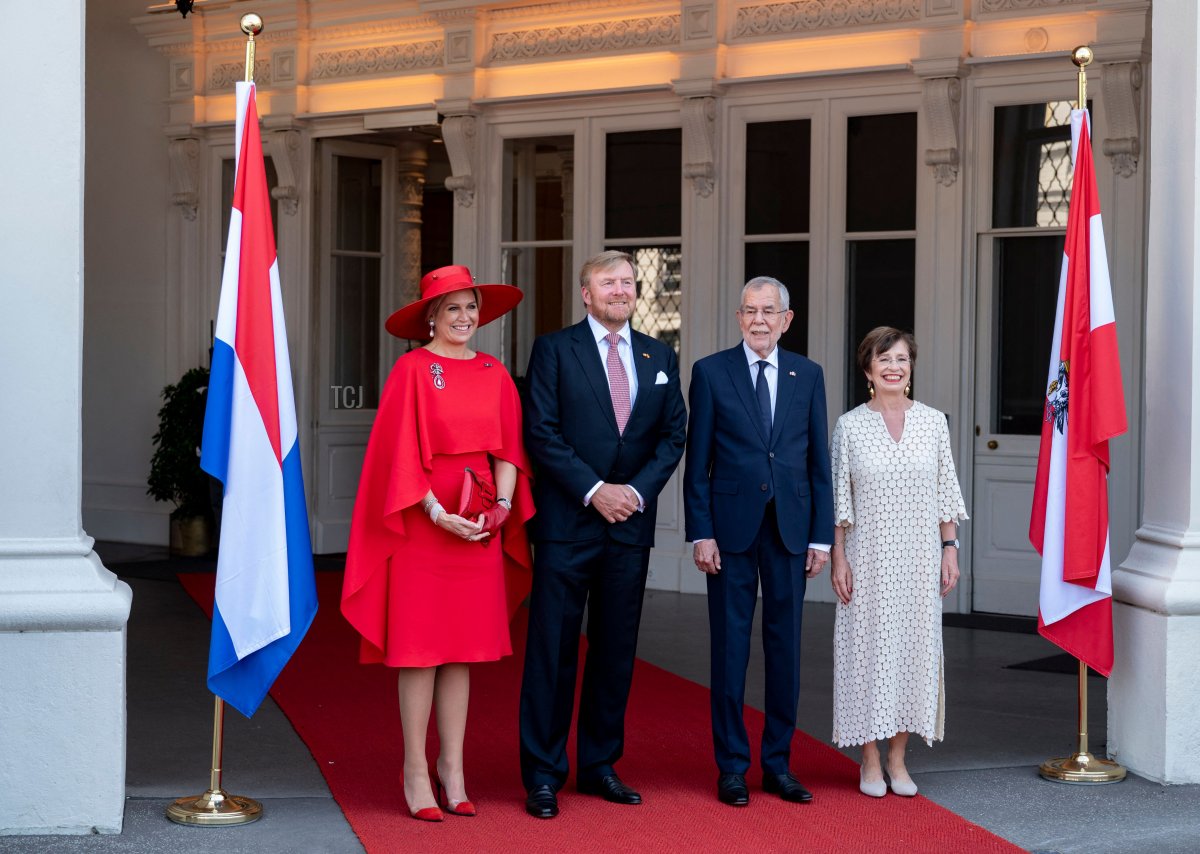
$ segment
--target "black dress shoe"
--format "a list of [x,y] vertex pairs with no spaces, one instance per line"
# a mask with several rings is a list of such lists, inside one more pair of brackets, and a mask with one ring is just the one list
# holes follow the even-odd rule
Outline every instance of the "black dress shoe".
[[610,802],[628,805],[637,805],[643,802],[640,794],[623,783],[616,774],[610,774],[594,780],[578,780],[577,785],[578,791],[584,794],[597,795]]
[[728,773],[719,774],[717,786],[719,800],[723,803],[735,806],[746,806],[749,802],[749,791],[744,776],[740,774]]
[[767,793],[778,794],[785,801],[797,803],[810,803],[813,799],[813,795],[788,771],[783,774],[764,774],[763,787]]
[[548,819],[556,817],[559,813],[557,799],[555,790],[549,784],[543,784],[528,790],[525,808],[527,813],[535,818]]

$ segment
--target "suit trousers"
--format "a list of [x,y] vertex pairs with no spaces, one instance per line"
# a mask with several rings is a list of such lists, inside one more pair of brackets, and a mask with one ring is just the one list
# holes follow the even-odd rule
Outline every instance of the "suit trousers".
[[595,780],[613,773],[613,766],[623,753],[624,717],[631,683],[649,559],[649,548],[617,542],[607,535],[582,542],[538,542],[535,551],[529,625],[520,702],[520,750],[522,777],[526,790],[547,783],[557,791],[565,784],[569,771],[566,749],[572,714],[584,607],[588,608],[587,651],[580,700],[577,737],[577,779]]
[[722,568],[718,574],[707,576],[711,650],[711,710],[716,763],[721,773],[745,774],[750,765],[750,748],[743,716],[745,684],[754,614],[761,579],[763,607],[762,639],[765,662],[765,726],[762,737],[760,762],[765,773],[782,774],[789,770],[790,745],[795,730],[799,691],[799,670],[806,554],[789,554],[780,537],[774,505],[771,501],[750,550],[739,553],[720,553]]

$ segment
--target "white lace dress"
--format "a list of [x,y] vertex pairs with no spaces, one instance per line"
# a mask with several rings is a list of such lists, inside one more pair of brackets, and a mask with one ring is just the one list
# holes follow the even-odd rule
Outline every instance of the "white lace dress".
[[840,746],[857,745],[906,731],[920,735],[929,744],[943,738],[944,706],[940,586],[941,548],[940,522],[968,519],[954,467],[946,418],[941,412],[915,401],[906,414],[900,442],[894,441],[881,414],[863,405],[839,417],[832,438],[832,465],[835,499],[835,523],[848,526],[845,548],[853,579],[850,604],[837,604],[835,625],[833,741]]

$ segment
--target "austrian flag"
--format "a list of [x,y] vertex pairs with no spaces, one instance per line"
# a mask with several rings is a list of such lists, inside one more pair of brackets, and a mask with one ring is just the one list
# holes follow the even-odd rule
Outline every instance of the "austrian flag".
[[1108,507],[1109,439],[1124,433],[1127,428],[1111,289],[1086,110],[1074,110],[1071,116],[1074,159],[1074,174],[1045,397],[1045,407],[1029,537],[1042,558],[1038,632],[1103,675],[1110,675],[1113,663],[1112,601]]
[[201,456],[201,468],[223,482],[224,492],[208,679],[209,689],[249,717],[254,713],[310,626],[317,608],[314,574],[277,259],[253,82],[237,82],[236,179],[216,326]]

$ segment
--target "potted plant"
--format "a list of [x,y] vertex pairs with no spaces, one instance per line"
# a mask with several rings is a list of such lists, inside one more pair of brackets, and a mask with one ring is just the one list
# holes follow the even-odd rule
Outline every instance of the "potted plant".
[[157,500],[174,502],[175,508],[170,515],[170,547],[172,553],[188,556],[204,555],[209,551],[210,537],[211,506],[208,475],[200,468],[200,455],[209,373],[208,368],[198,367],[188,370],[177,383],[165,387],[162,392],[163,404],[158,413],[159,427],[152,439],[155,449],[151,462],[147,493]]

